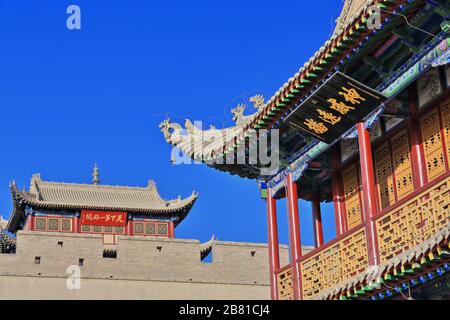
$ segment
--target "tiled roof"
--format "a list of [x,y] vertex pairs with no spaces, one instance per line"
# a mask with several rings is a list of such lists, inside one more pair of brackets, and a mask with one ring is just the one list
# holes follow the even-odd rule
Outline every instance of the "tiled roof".
[[43,181],[39,175],[33,175],[29,191],[19,190],[13,181],[11,188],[15,200],[30,205],[42,208],[59,209],[82,209],[107,210],[149,213],[173,213],[190,209],[196,201],[198,194],[194,192],[191,196],[185,199],[177,198],[179,199],[167,201],[161,198],[153,181],[150,181],[147,187],[130,187],[99,185],[60,183]]

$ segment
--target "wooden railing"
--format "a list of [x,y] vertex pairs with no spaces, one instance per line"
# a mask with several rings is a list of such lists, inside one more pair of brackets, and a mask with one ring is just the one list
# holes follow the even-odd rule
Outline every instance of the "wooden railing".
[[[383,211],[374,218],[377,238],[377,248],[381,263],[414,247],[430,238],[450,222],[450,172],[410,195],[406,198]],[[366,270],[368,266],[368,259],[367,246],[364,225],[360,225],[342,236],[311,252],[301,258],[298,262],[300,266],[303,298],[308,299],[349,279]],[[279,299],[292,299],[292,289],[291,270],[288,266],[278,272]]]
[[379,256],[382,263],[399,254],[419,244],[428,239],[434,234],[448,224],[450,216],[450,177],[447,177],[431,186],[427,186],[427,189],[415,195],[399,206],[380,216],[375,219],[378,242]]
[[332,242],[326,246],[321,248],[319,252],[315,251],[299,260],[302,279],[303,298],[308,299],[324,290],[331,288],[339,283],[349,279],[366,269],[368,264],[367,244],[365,235],[365,231],[363,227],[359,227],[354,231],[342,238]]
[[277,275],[278,295],[278,299],[281,300],[293,300],[294,296],[293,291],[292,272],[292,269],[289,265],[279,271]]

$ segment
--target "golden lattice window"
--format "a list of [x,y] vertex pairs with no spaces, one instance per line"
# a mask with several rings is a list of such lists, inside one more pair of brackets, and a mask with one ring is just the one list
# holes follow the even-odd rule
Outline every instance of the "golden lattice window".
[[435,109],[421,119],[421,128],[424,151],[426,164],[426,168],[429,181],[433,180],[443,174],[446,170],[441,132],[439,114],[437,109]]
[[348,229],[355,227],[362,223],[361,208],[360,197],[359,199],[360,186],[358,176],[358,168],[356,164],[352,165],[343,172],[343,183],[345,199],[345,203],[347,220]]
[[391,139],[392,153],[394,164],[394,170],[396,182],[395,184],[398,200],[402,199],[406,196],[414,191],[413,175],[410,154],[410,146],[408,134],[408,130],[404,130]]
[[450,159],[450,99],[447,99],[446,101],[442,103],[441,108],[442,117],[444,133],[444,137],[446,144],[446,148],[447,158]]
[[392,165],[390,147],[388,141],[375,151],[375,159],[376,175],[377,185],[380,203],[382,209],[386,208],[393,204],[395,200],[394,191],[394,185]]

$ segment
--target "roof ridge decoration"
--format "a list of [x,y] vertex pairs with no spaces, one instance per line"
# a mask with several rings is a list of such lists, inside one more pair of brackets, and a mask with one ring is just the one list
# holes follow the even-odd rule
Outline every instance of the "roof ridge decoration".
[[[259,110],[262,110],[266,104],[263,95],[256,95],[248,99],[258,111],[249,115],[244,115],[247,105],[242,103],[237,105],[237,107],[231,110],[235,126],[222,129],[218,129],[212,125],[209,130],[203,130],[198,127],[203,125],[200,123],[192,123],[190,119],[186,119],[184,129],[179,123],[172,123],[169,117],[161,123],[159,127],[164,135],[165,140],[170,144],[180,149],[186,155],[197,161],[205,162],[209,161],[213,161],[221,158],[224,151],[223,146],[239,137],[244,137],[244,133],[245,125],[249,123],[255,116]],[[173,163],[177,159],[172,159]]]
[[[373,31],[369,29],[366,23],[370,14],[369,10],[370,6],[375,5],[385,10],[380,14],[382,20],[391,15],[386,10],[395,10],[412,0],[366,0],[360,4],[348,1],[344,10],[345,22],[299,70],[296,74],[292,77],[253,115],[250,120],[241,125],[240,129],[233,138],[224,140],[224,144],[216,143],[208,146],[206,159],[223,157],[234,150],[243,143],[249,132],[270,127],[281,118],[303,97],[308,96],[311,91],[330,76],[345,56],[351,53],[354,48],[363,43],[365,38]],[[172,124],[169,119],[160,125],[167,142],[183,150],[186,144],[185,139],[180,138],[182,129],[178,124]],[[184,152],[194,160],[205,161],[200,157],[195,157],[195,152]]]
[[340,15],[336,20],[336,25],[334,33],[338,33],[342,32],[346,25],[349,21],[354,19],[357,15],[359,15],[361,8],[363,8],[368,2],[372,3],[372,0],[345,0],[344,5],[342,11]]

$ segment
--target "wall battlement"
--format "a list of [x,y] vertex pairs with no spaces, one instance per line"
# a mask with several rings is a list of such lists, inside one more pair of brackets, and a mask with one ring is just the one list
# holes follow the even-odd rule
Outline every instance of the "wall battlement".
[[[20,231],[17,236],[17,254],[0,254],[0,298],[9,298],[7,288],[15,292],[14,297],[31,298],[36,296],[31,292],[25,292],[23,281],[32,278],[27,283],[40,283],[45,278],[45,287],[40,290],[47,290],[53,294],[59,293],[59,298],[68,298],[78,294],[77,298],[87,297],[92,298],[124,298],[124,294],[110,287],[135,286],[137,291],[142,293],[135,298],[171,298],[194,299],[212,298],[202,295],[206,292],[215,293],[211,296],[221,299],[235,298],[252,299],[269,299],[268,245],[260,244],[216,241],[212,248],[212,263],[201,262],[200,253],[204,246],[199,241],[193,240],[129,237],[120,237],[117,245],[113,247],[103,244],[103,235],[93,235]],[[66,288],[67,268],[72,265],[78,266],[82,260],[81,278],[82,290],[76,294]],[[287,246],[281,246],[280,255],[282,266],[289,263]],[[105,249],[116,249],[118,258],[106,258],[102,255]],[[148,290],[156,285],[158,289]],[[143,284],[147,289],[142,289]]]

